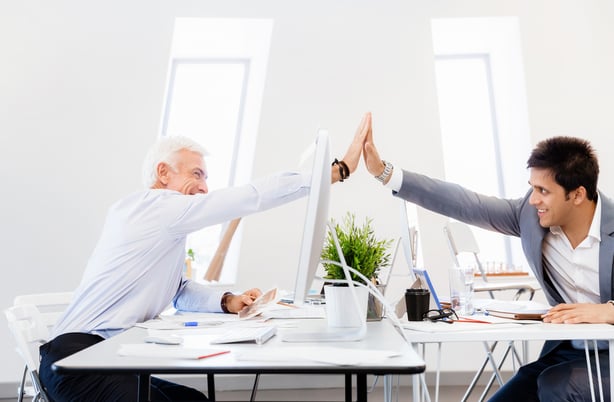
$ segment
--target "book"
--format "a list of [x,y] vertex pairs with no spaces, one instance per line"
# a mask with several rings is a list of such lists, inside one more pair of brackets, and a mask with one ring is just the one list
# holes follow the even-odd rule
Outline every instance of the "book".
[[488,314],[496,317],[512,319],[517,320],[541,320],[544,313],[537,313],[515,312],[502,311],[492,310],[488,310]]
[[493,316],[517,320],[541,320],[543,315],[551,308],[548,306],[537,302],[529,301],[508,301],[504,302],[498,301],[494,301],[487,304],[484,308],[487,313]]

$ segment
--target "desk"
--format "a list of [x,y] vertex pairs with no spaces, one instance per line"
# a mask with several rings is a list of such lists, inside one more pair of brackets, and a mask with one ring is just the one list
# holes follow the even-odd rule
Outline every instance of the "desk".
[[[425,364],[412,347],[407,343],[387,319],[376,322],[369,322],[366,338],[358,342],[294,343],[282,342],[279,336],[275,336],[263,345],[245,344],[215,345],[232,352],[223,355],[201,360],[122,357],[117,352],[121,344],[142,343],[148,330],[140,328],[133,328],[57,362],[52,367],[58,373],[77,374],[89,373],[106,374],[135,374],[139,376],[139,401],[149,401],[149,378],[151,374],[315,374],[344,374],[346,379],[345,400],[350,401],[352,397],[352,375],[356,375],[357,401],[367,401],[367,375],[414,374],[424,372]],[[263,350],[277,348],[287,348],[290,352],[292,347],[303,346],[313,347],[313,353],[317,353],[318,347],[332,347],[349,348],[353,350],[392,350],[399,351],[399,355],[385,360],[345,366],[327,364],[310,361],[251,361],[237,360],[235,357],[239,352],[256,348]],[[302,329],[326,324],[326,320],[291,320]],[[280,328],[278,333],[291,329]]]
[[[430,343],[484,341],[490,342],[495,341],[525,341],[536,340],[540,341],[553,340],[608,340],[610,352],[609,359],[611,368],[610,373],[610,395],[614,395],[614,326],[607,324],[561,324],[536,323],[532,324],[508,326],[497,329],[497,324],[471,324],[467,327],[478,325],[488,325],[490,329],[484,329],[461,331],[452,331],[443,327],[441,331],[421,331],[405,329],[405,334],[412,343]],[[446,326],[451,325],[444,323],[424,323],[436,326]],[[454,323],[453,325],[463,325],[463,323]],[[593,377],[597,376],[593,372]]]

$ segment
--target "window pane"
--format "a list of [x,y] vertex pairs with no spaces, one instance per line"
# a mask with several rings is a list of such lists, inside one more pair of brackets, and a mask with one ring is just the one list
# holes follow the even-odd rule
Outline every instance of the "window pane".
[[[530,150],[529,129],[519,25],[517,17],[484,17],[480,18],[444,18],[432,20],[436,75],[444,151],[446,178],[481,193],[508,198],[522,197],[528,189],[525,162]],[[518,239],[472,227],[480,245],[483,261],[503,261],[509,264],[527,267]]]
[[[210,191],[231,185],[234,181],[233,175],[238,143],[238,127],[241,120],[241,105],[244,88],[245,64],[241,62],[227,63],[208,61],[176,61],[173,66],[171,86],[168,98],[170,100],[168,118],[166,126],[166,135],[184,135],[194,139],[205,147],[209,154],[205,158],[208,177],[207,182]],[[217,248],[223,225],[216,225],[188,235],[187,247],[193,250],[196,258],[193,267],[195,271],[194,279],[201,280]]]
[[[499,176],[497,170],[497,160],[499,156],[493,138],[493,120],[487,69],[488,57],[467,57],[438,58],[436,62],[436,72],[446,179],[483,194],[499,196]],[[503,236],[472,227],[480,248],[482,262],[505,260],[506,251]]]
[[225,187],[232,183],[231,177],[234,149],[237,139],[237,127],[240,115],[245,67],[244,63],[182,62],[177,62],[174,69],[174,76],[166,135],[183,135],[191,137],[204,146],[209,153],[205,159],[209,176],[207,182],[210,189]]

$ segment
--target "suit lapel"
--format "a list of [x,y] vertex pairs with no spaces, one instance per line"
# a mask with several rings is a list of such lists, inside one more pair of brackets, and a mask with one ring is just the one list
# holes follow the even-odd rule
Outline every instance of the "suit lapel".
[[602,303],[614,298],[612,294],[612,274],[614,255],[614,204],[611,199],[607,198],[600,191],[599,195],[601,202],[601,239],[599,257],[599,282],[600,296]]

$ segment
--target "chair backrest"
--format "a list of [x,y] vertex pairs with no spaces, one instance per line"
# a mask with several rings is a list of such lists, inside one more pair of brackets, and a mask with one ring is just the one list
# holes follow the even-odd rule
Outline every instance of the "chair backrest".
[[32,305],[36,306],[40,314],[39,318],[44,325],[49,329],[56,323],[61,315],[65,310],[72,299],[73,292],[59,292],[53,293],[30,294],[17,296],[14,300],[13,306]]
[[38,381],[39,351],[39,346],[48,340],[51,328],[68,305],[72,297],[72,292],[33,294],[15,297],[13,306],[4,311],[7,319],[9,328],[15,340],[18,352],[24,360],[33,383],[38,393],[41,389]]
[[37,347],[41,344],[45,342],[49,335],[49,331],[47,326],[43,324],[41,315],[37,307],[31,304],[25,304],[11,307],[5,310],[5,314],[8,322],[9,327],[17,345],[17,350],[24,360],[29,370],[38,370],[38,354]]
[[464,253],[467,253],[471,255],[484,281],[488,281],[487,277],[482,264],[478,256],[480,251],[478,244],[473,233],[468,225],[464,223],[456,221],[449,221],[444,227],[444,232],[446,236],[450,251],[456,265],[460,266],[459,256]]

